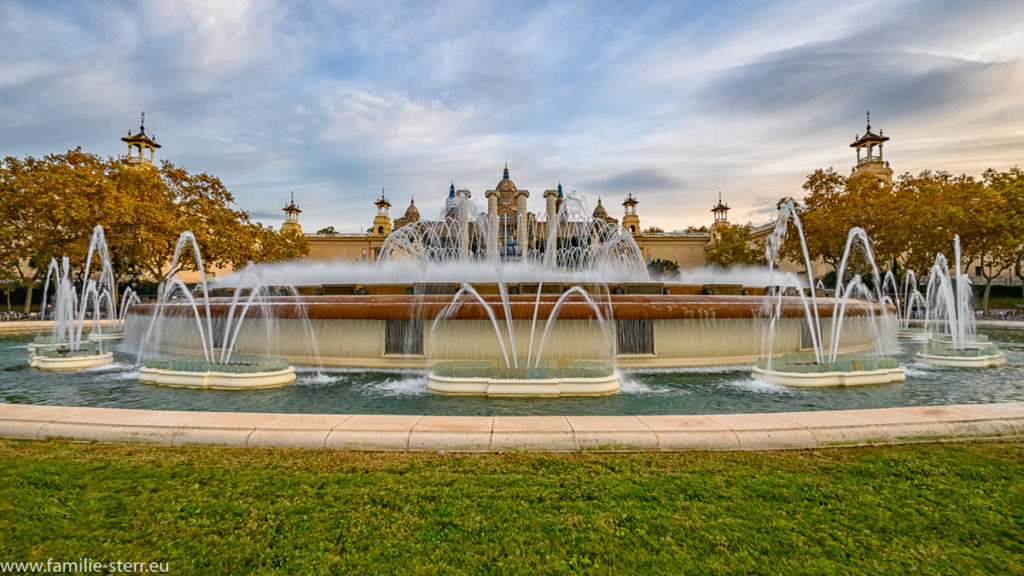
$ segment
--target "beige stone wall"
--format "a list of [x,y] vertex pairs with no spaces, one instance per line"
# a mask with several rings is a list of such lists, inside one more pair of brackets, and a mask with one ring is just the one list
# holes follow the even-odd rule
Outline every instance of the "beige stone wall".
[[668,260],[676,262],[680,269],[699,267],[706,265],[706,254],[705,249],[707,238],[665,234],[647,234],[636,239],[646,262],[650,262],[656,259]]
[[377,260],[380,249],[384,242],[385,238],[359,234],[346,235],[336,234],[332,235],[310,235],[306,236],[309,246],[309,259],[321,261],[338,261],[355,262],[360,261],[373,262]]

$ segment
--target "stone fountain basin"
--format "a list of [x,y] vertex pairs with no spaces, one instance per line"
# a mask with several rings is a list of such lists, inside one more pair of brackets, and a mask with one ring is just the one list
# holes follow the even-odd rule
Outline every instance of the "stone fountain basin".
[[270,371],[246,373],[223,372],[210,370],[198,371],[176,370],[144,367],[140,368],[139,383],[173,387],[201,389],[242,390],[277,388],[292,384],[296,379],[294,367],[289,366],[285,369]]
[[931,332],[922,328],[902,328],[904,329],[899,329],[897,335],[899,339],[914,340],[919,340],[924,341],[930,339],[932,336]]
[[558,397],[581,396],[602,396],[616,394],[620,389],[620,378],[617,372],[609,376],[594,378],[505,379],[496,379],[484,377],[448,377],[438,376],[432,373],[428,378],[428,389],[437,393],[453,395],[482,395],[492,397]]
[[99,366],[110,364],[113,362],[113,355],[110,351],[99,354],[92,353],[76,355],[72,353],[66,356],[48,356],[44,355],[30,354],[29,361],[29,365],[34,368],[57,371],[79,370]]
[[754,367],[751,375],[753,379],[786,386],[811,388],[832,387],[845,387],[875,385],[881,385],[906,381],[906,376],[903,367],[877,369],[872,370],[837,371],[810,373],[792,372]]
[[998,351],[994,354],[973,356],[946,355],[932,354],[921,352],[916,353],[915,358],[920,362],[937,366],[959,368],[991,368],[1004,366],[1006,363],[1006,357],[1002,351]]
[[[497,334],[504,338],[507,352],[537,358],[549,318],[556,316],[542,352],[544,358],[607,358],[611,350],[620,368],[662,368],[746,364],[755,362],[763,351],[764,299],[758,296],[681,294],[606,294],[595,298],[606,319],[599,323],[592,307],[574,296],[555,309],[560,293],[496,295],[483,292],[480,301],[467,301],[449,318],[434,326],[434,321],[452,302],[453,296],[445,294],[405,294],[406,285],[396,294],[336,295],[268,298],[248,312],[235,349],[242,353],[257,353],[266,347],[262,315],[271,314],[279,338],[277,354],[293,363],[349,367],[429,370],[435,362],[492,359],[501,353]],[[850,302],[843,328],[840,353],[854,353],[874,348],[879,330],[896,330],[892,321],[887,324],[875,314],[896,309],[858,301]],[[198,340],[194,309],[184,301],[169,302],[153,335],[165,353],[195,354]],[[804,306],[798,298],[787,297],[782,300],[774,350],[779,353],[795,352],[808,347]],[[144,304],[130,308],[125,328],[127,343],[147,335],[155,306]],[[209,308],[214,319],[228,316],[231,299],[213,298]],[[837,303],[831,299],[818,300],[821,318],[831,318]],[[309,344],[315,334],[320,357],[313,357]],[[619,341],[628,344],[633,333],[638,344],[631,349],[619,346]],[[489,319],[488,312],[494,314],[498,327]]]
[[594,361],[564,361],[550,362],[539,368],[501,368],[489,362],[471,361],[447,362],[436,364],[428,377],[428,389],[437,393],[453,395],[482,395],[496,397],[542,396],[547,397],[580,396],[603,396],[617,393],[620,388],[620,376],[611,363]]

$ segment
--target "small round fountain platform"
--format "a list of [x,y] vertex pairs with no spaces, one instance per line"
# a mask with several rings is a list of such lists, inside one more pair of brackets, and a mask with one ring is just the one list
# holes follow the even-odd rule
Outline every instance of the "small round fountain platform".
[[123,339],[123,332],[119,331],[107,332],[99,332],[93,331],[88,336],[88,340],[95,342],[104,341],[102,342],[117,341]]
[[924,328],[916,328],[909,327],[905,328],[900,328],[897,333],[897,337],[902,340],[912,340],[923,341],[929,339],[931,336],[931,332]]
[[74,352],[67,348],[47,347],[37,345],[35,349],[29,356],[29,365],[34,368],[55,371],[78,370],[110,364],[113,362],[113,355],[110,351],[105,352],[91,349],[82,349]]
[[1006,362],[1005,354],[983,336],[978,334],[977,340],[966,342],[959,348],[954,347],[952,341],[944,339],[930,339],[915,356],[918,361],[928,364],[937,366],[959,368],[991,368],[1004,366]]
[[817,363],[812,354],[788,354],[774,359],[759,359],[751,374],[753,379],[776,384],[794,387],[845,387],[887,384],[906,381],[906,377],[903,368],[898,365],[898,361],[894,359],[865,356],[838,356],[834,362]]
[[257,356],[241,355],[234,355],[228,363],[207,362],[203,357],[168,357],[152,358],[146,361],[139,373],[139,383],[173,387],[204,389],[241,390],[276,388],[292,384],[296,379],[294,368],[286,360],[269,360]]
[[612,364],[603,362],[575,361],[563,361],[547,363],[543,366],[530,368],[504,368],[487,361],[456,361],[438,363],[433,368],[428,378],[428,389],[434,392],[453,395],[482,395],[494,397],[527,396],[603,396],[617,393],[620,388],[620,377]]

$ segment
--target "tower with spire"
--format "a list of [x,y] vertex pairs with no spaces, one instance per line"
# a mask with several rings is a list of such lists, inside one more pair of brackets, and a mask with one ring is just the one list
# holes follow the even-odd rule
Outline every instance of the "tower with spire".
[[635,237],[642,235],[639,218],[636,211],[636,206],[639,202],[630,192],[623,203],[625,213],[621,225]]
[[384,189],[382,188],[380,197],[375,203],[377,209],[370,235],[374,237],[386,237],[392,232],[392,224],[389,213],[390,204],[384,194]]
[[301,211],[294,202],[294,192],[292,192],[289,204],[284,207],[283,210],[285,214],[285,221],[281,228],[281,233],[292,233],[300,235],[303,233],[300,225],[298,222],[298,216]]
[[857,163],[852,171],[851,177],[866,174],[879,178],[887,186],[891,186],[893,172],[888,163],[883,157],[883,144],[890,139],[884,135],[881,129],[877,135],[871,131],[870,116],[870,111],[866,112],[867,123],[866,132],[863,136],[855,135],[855,140],[849,146],[856,149]]
[[729,226],[728,216],[729,206],[723,200],[721,191],[718,192],[718,202],[711,210],[714,216],[714,220],[711,227],[711,232],[710,245],[717,243],[721,238],[723,229]]
[[[127,137],[123,137],[120,139],[128,145],[128,153],[126,160],[130,165],[154,167],[155,150],[161,147],[154,139],[146,134],[144,124],[146,114],[142,111],[139,132],[133,135],[129,129]],[[146,158],[146,152],[150,154]]]

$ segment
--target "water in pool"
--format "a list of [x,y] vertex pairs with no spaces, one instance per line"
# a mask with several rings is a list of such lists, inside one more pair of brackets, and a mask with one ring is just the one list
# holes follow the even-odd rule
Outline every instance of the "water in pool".
[[971,370],[934,367],[914,362],[913,354],[921,345],[904,341],[900,358],[908,376],[905,383],[846,389],[796,389],[750,380],[750,366],[737,366],[665,370],[624,371],[621,392],[613,396],[593,398],[496,398],[442,396],[427,391],[427,372],[326,368],[319,375],[315,369],[299,367],[299,378],[294,385],[275,390],[231,391],[177,389],[138,384],[134,355],[115,353],[115,364],[79,372],[59,373],[38,371],[27,366],[27,346],[35,334],[0,334],[0,402],[33,404],[175,410],[302,413],[468,415],[630,415],[740,413],[852,409],[1024,401],[1024,331],[984,331],[1007,356],[1006,368]]

